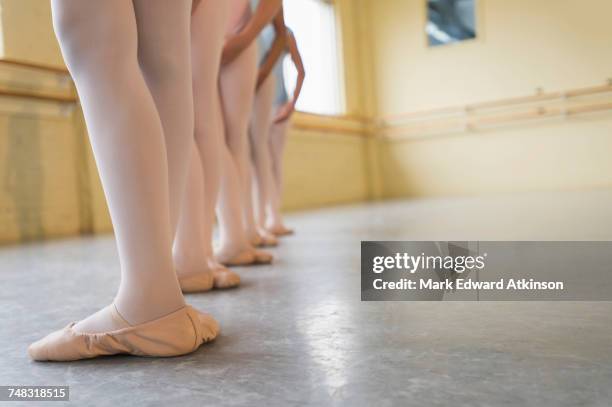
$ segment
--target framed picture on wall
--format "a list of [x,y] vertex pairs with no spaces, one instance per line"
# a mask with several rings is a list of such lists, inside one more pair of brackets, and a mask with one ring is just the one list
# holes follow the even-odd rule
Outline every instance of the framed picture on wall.
[[426,32],[428,39],[428,45],[432,47],[445,45],[473,39],[477,38],[476,15],[476,0],[427,0],[427,15]]

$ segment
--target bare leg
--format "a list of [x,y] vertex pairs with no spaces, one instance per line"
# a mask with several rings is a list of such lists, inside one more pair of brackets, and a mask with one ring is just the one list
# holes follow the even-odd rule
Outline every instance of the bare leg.
[[[94,153],[107,199],[115,233],[121,266],[121,281],[115,302],[118,311],[128,324],[138,324],[158,318],[184,306],[184,300],[173,270],[171,251],[172,238],[169,203],[167,158],[162,126],[154,101],[143,77],[137,59],[137,29],[133,2],[121,0],[52,0],[54,24],[66,62],[74,78],[82,104]],[[118,323],[105,309],[75,325],[75,330],[83,332],[102,332],[117,328]]]
[[266,221],[266,229],[275,234],[280,235],[290,234],[292,231],[284,226],[281,210],[283,185],[283,157],[289,124],[290,120],[286,120],[280,123],[273,123],[271,126],[269,144],[269,148],[272,165],[273,185],[274,183],[270,209]]

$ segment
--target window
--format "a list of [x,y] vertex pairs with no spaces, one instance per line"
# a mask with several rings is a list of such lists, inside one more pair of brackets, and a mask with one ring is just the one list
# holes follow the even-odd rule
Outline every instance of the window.
[[438,46],[467,40],[476,38],[476,33],[475,0],[428,0],[428,19],[426,29],[430,46]]
[[[303,60],[306,76],[301,94],[296,106],[298,110],[313,113],[333,115],[343,113],[343,89],[340,72],[340,58],[336,30],[336,19],[333,5],[329,1],[317,0],[284,0],[284,7],[286,25],[293,31]],[[297,74],[288,55],[283,62],[286,83],[288,92],[292,94]]]

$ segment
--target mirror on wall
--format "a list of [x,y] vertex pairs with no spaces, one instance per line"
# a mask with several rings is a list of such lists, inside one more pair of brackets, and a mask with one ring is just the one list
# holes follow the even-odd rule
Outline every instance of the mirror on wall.
[[476,0],[427,0],[427,20],[426,31],[428,38],[428,43],[430,47],[439,46],[459,42],[476,38],[476,12],[475,7]]

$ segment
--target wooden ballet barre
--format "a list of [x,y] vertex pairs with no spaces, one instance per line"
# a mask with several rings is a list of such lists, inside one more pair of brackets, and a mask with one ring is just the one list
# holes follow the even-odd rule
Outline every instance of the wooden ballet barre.
[[612,111],[612,103],[597,103],[570,107],[566,108],[538,108],[523,112],[501,115],[492,116],[468,120],[457,120],[433,122],[428,125],[414,126],[404,126],[390,127],[383,129],[383,133],[391,138],[396,135],[409,134],[413,135],[426,133],[438,130],[438,133],[475,130],[486,127],[509,125],[524,122],[543,119],[560,118],[568,116],[574,116],[608,111]]
[[401,120],[415,119],[423,117],[438,115],[444,115],[461,114],[465,113],[465,107],[451,106],[452,107],[438,108],[434,109],[403,113],[396,114],[383,116],[382,121],[385,122],[391,122]]
[[600,86],[590,87],[586,88],[571,90],[565,93],[564,97],[565,96],[569,98],[576,97],[592,95],[604,93],[612,92],[612,82],[611,84]]
[[523,104],[554,100],[562,100],[568,98],[573,98],[581,96],[586,96],[612,92],[612,85],[603,85],[572,90],[565,92],[544,93],[531,96],[515,98],[504,99],[496,101],[471,104],[466,106],[466,110],[479,110]]
[[344,120],[353,120],[362,121],[365,119],[361,116],[356,114],[332,114],[318,113],[296,110],[295,112],[305,116],[313,116],[318,118],[335,120],[339,119]]
[[528,96],[513,98],[500,99],[500,100],[470,104],[464,108],[468,111],[472,111],[488,109],[492,109],[523,104],[530,104],[532,103],[562,99],[564,96],[564,92],[556,92],[552,93],[544,93]]
[[603,103],[599,104],[594,104],[590,105],[580,106],[570,108],[569,107],[565,113],[568,115],[578,115],[592,113],[596,113],[605,111],[612,110],[612,103]]
[[564,92],[539,93],[534,95],[512,98],[508,98],[491,101],[469,104],[462,106],[453,106],[441,108],[383,116],[383,123],[406,120],[417,119],[421,119],[426,120],[427,117],[432,116],[465,115],[480,110],[510,107],[518,105],[557,100],[562,100],[576,97],[593,95],[612,92],[612,84],[582,88],[571,90]]
[[523,112],[482,118],[468,121],[467,126],[475,128],[485,126],[498,125],[502,124],[518,122],[555,117],[561,115],[564,109],[551,108],[545,109],[544,107]]
[[77,98],[74,96],[64,96],[43,94],[31,92],[24,91],[8,90],[4,90],[0,89],[0,96],[17,98],[28,99],[50,102],[73,104],[77,102]]
[[292,127],[296,129],[308,131],[324,132],[339,133],[346,133],[346,134],[363,136],[367,132],[363,129],[357,128],[351,128],[342,126],[338,126],[319,124],[293,123]]
[[68,75],[69,73],[68,69],[64,67],[50,65],[20,60],[13,59],[9,58],[0,58],[0,63],[27,68],[43,71],[51,72],[61,74]]

